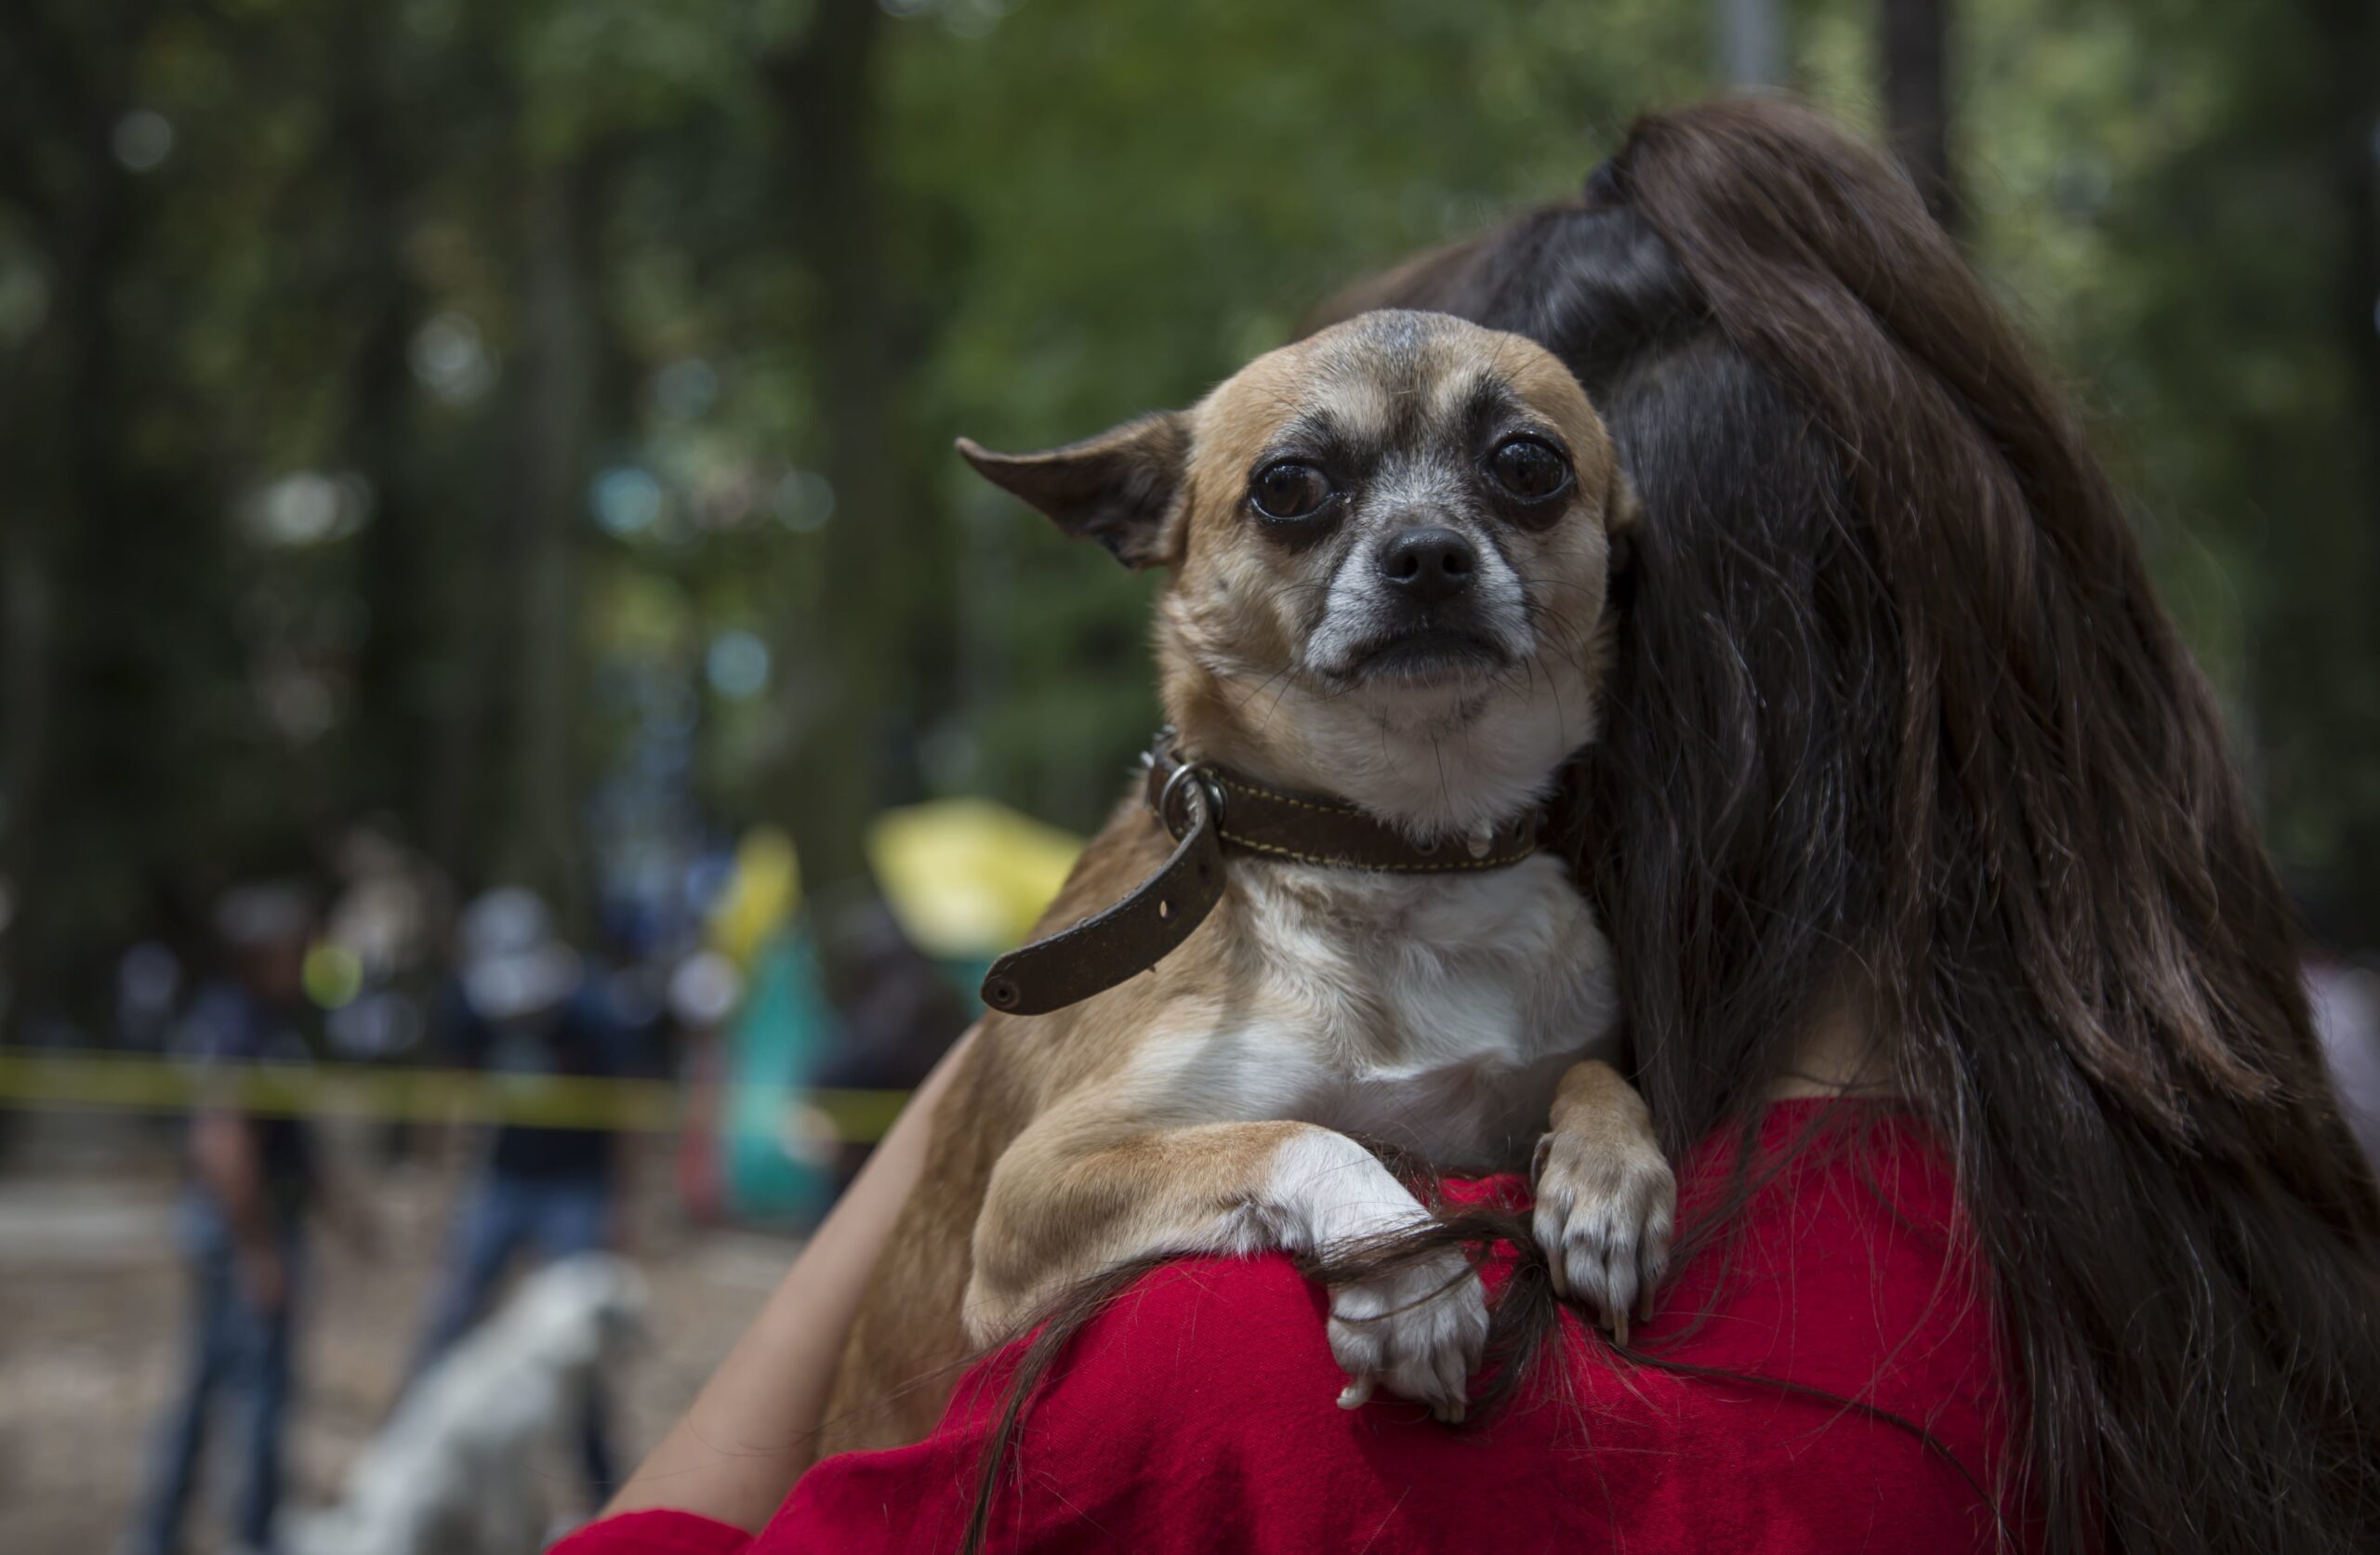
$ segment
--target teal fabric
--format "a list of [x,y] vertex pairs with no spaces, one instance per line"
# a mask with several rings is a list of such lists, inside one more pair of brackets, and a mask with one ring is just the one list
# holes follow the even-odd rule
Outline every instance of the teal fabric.
[[721,1144],[729,1205],[738,1219],[808,1224],[823,1214],[834,1188],[830,1171],[797,1159],[785,1148],[790,1112],[813,1076],[833,1038],[836,1016],[825,995],[814,940],[805,925],[774,937],[754,964],[750,992],[730,1030]]

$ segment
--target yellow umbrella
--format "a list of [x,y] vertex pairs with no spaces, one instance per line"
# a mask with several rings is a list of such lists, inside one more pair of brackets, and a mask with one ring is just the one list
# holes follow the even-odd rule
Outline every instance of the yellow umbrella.
[[881,812],[871,824],[866,844],[877,882],[911,941],[932,956],[961,960],[987,957],[1022,942],[1062,885],[1084,845],[1080,838],[991,800],[972,797],[934,801]]

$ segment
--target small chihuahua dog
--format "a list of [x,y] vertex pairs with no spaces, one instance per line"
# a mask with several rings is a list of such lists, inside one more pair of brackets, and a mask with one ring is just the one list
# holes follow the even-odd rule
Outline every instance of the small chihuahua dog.
[[[1566,759],[1591,738],[1612,634],[1605,605],[1612,547],[1634,513],[1606,431],[1570,374],[1537,345],[1441,314],[1370,312],[1256,360],[1189,411],[1140,419],[1087,441],[1025,457],[959,446],[985,476],[1132,568],[1168,568],[1155,634],[1168,729],[1152,778],[1091,843],[1017,970],[986,982],[989,1014],[940,1107],[923,1179],[904,1208],[844,1356],[827,1430],[831,1449],[919,1440],[940,1417],[956,1362],[1027,1324],[1055,1295],[1104,1268],[1150,1254],[1329,1248],[1409,1229],[1429,1213],[1360,1139],[1397,1147],[1459,1173],[1536,1168],[1536,1232],[1558,1284],[1620,1333],[1664,1272],[1675,1189],[1642,1101],[1606,1061],[1619,1047],[1607,945],[1560,858],[1534,850],[1538,813]],[[1378,1386],[1459,1420],[1488,1325],[1480,1281],[1452,1250],[1416,1269],[1333,1290],[1328,1335],[1355,1408]],[[1064,958],[1048,998],[1026,986]]]

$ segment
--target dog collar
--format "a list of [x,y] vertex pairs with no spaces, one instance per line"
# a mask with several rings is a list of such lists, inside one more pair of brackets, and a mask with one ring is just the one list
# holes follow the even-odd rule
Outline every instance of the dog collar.
[[1145,807],[1177,843],[1164,865],[1117,903],[1074,926],[1011,952],[994,962],[981,988],[986,1005],[1004,1013],[1038,1016],[1078,1003],[1156,966],[1202,924],[1223,892],[1225,853],[1236,851],[1289,863],[1384,873],[1426,874],[1476,873],[1516,865],[1536,852],[1544,819],[1539,809],[1469,839],[1421,844],[1342,799],[1273,789],[1213,763],[1183,758],[1170,728],[1161,731],[1144,758]]

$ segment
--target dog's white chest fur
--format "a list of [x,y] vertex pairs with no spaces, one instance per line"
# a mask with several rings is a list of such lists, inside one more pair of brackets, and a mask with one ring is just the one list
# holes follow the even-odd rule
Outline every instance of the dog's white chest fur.
[[1526,1163],[1562,1073],[1580,1058],[1606,1056],[1617,1036],[1607,944],[1557,860],[1542,855],[1509,868],[1473,874],[1404,876],[1262,864],[1241,868],[1236,903],[1257,959],[1238,1051],[1275,1085],[1271,1115],[1295,1117],[1415,1153],[1446,1168],[1490,1169]]

